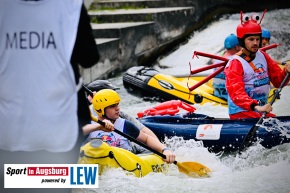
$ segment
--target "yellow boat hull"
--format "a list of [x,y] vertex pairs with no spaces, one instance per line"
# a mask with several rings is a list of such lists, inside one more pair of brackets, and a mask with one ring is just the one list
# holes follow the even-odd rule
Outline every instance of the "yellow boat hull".
[[[214,96],[213,94],[214,90],[212,86],[212,79],[198,88],[196,89],[198,89],[198,93],[203,94],[201,95],[206,96],[210,99],[206,99],[203,103],[200,104],[203,104],[207,102],[212,102],[223,105],[223,106],[227,106],[227,102],[226,104],[222,103],[218,103],[220,102],[215,98],[221,99],[220,100],[224,101],[224,100]],[[183,83],[187,83],[191,86],[192,86],[207,77],[190,77],[190,79],[184,77],[182,78],[180,77],[177,79]],[[274,90],[275,92],[276,88],[272,87],[269,93],[268,101],[269,103],[272,99],[274,95]],[[199,90],[200,88],[201,90],[200,92]],[[287,85],[290,86],[290,84]],[[208,94],[210,95],[207,95]]]
[[[123,82],[124,86],[128,92],[142,97],[145,96],[156,96],[166,100],[175,100],[177,99],[192,104],[198,103],[202,105],[206,103],[210,103],[214,105],[218,105],[227,106],[227,101],[215,96],[214,94],[214,90],[212,86],[212,80],[211,80],[204,84],[189,92],[189,88],[195,85],[205,78],[200,76],[184,77],[177,77],[170,75],[163,74],[151,68],[139,66],[137,67],[133,67],[126,71],[123,77]],[[274,88],[270,90],[269,98],[269,102],[274,97]]]
[[168,166],[162,159],[162,158],[154,154],[144,154],[136,155],[124,149],[116,147],[111,146],[104,142],[99,139],[95,139],[83,146],[80,151],[80,156],[78,162],[80,164],[99,164],[99,173],[100,175],[104,172],[106,168],[121,168],[126,171],[130,175],[134,175],[137,177],[142,177],[152,172],[162,172],[166,173],[168,170]]
[[[148,85],[162,91],[167,93],[170,95],[178,96],[179,99],[180,97],[183,101],[188,102],[192,104],[197,103],[204,104],[210,102],[219,104],[223,105],[227,105],[227,101],[213,95],[213,89],[210,85],[204,84],[197,88],[192,91],[189,91],[188,87],[192,86],[198,83],[198,82],[199,81],[194,78],[187,79],[187,78],[182,79],[178,80],[174,77],[170,75],[167,75],[159,73],[154,76],[154,78],[152,78],[148,81]],[[161,81],[165,81],[171,84],[174,88],[175,89],[169,89],[161,84],[160,83]],[[201,95],[204,99],[200,102],[196,101],[195,98],[196,95]]]

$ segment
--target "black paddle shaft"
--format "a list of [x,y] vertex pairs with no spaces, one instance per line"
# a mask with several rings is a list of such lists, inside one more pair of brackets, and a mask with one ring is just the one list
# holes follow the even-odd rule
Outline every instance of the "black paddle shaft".
[[[252,127],[242,143],[239,148],[239,152],[243,151],[245,148],[249,146],[252,140],[252,139],[259,127],[258,125],[262,123],[266,115],[266,111],[265,113],[264,111],[261,117],[256,124]],[[271,101],[270,102],[271,106],[274,103],[277,98],[279,98],[280,94],[280,93],[282,89],[289,77],[290,73],[287,73],[287,74],[282,82],[280,86],[274,93],[274,95]]]
[[[165,159],[166,159],[166,155],[163,154],[150,147],[143,143],[137,140],[129,135],[127,135],[127,134],[120,131],[116,129],[114,129],[114,133],[115,132],[124,137],[130,140],[131,141],[132,141],[143,147],[156,154]],[[104,126],[105,126],[105,123],[99,120],[98,119],[98,123]]]
[[94,96],[93,92],[88,88],[84,85],[83,84],[83,88],[84,88],[87,93],[88,91],[88,93],[92,98]]

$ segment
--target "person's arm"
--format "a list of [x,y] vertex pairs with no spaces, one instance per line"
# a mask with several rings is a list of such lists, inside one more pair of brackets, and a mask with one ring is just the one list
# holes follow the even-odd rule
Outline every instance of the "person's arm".
[[105,127],[99,124],[100,123],[95,123],[84,125],[82,129],[83,131],[83,135],[86,135],[90,133],[98,130],[102,130],[108,132],[110,132],[114,130],[114,124],[112,124],[108,119],[107,121],[106,119],[102,121],[105,123]]
[[166,155],[166,159],[163,160],[168,163],[173,163],[175,160],[175,155],[171,152],[169,148],[168,148],[158,140],[147,134],[143,132],[140,132],[139,137],[138,135],[137,139],[146,144],[150,147],[158,151],[164,153],[162,154]]
[[143,132],[139,132],[141,131],[131,122],[127,120],[126,119],[125,124],[124,132],[142,142],[152,148],[156,150],[161,152],[166,155],[166,159],[163,160],[168,163],[173,163],[175,160],[175,155],[163,144],[157,139],[156,139],[149,135]]
[[[287,63],[286,66],[285,65],[284,69],[281,69],[273,59],[266,53],[262,51],[261,51],[264,55],[268,65],[268,72],[269,78],[271,82],[275,88],[278,88],[284,79],[287,73],[290,70],[290,66],[289,65],[289,70],[287,67]],[[289,81],[289,80],[284,84],[287,85]],[[287,70],[288,69],[288,71]]]
[[145,126],[140,130],[143,132],[149,135],[159,141],[158,137],[154,134],[152,130],[151,130]]
[[[77,85],[79,82],[80,74],[79,69],[79,65],[80,65],[85,68],[87,68],[91,67],[99,61],[100,57],[96,43],[92,32],[92,28],[90,23],[90,19],[88,15],[87,11],[84,5],[82,5],[81,10],[77,33],[75,43],[71,57],[70,62],[73,69],[76,83]],[[83,89],[81,89],[81,92],[84,93]]]
[[233,59],[230,65],[226,67],[224,71],[226,76],[226,86],[229,96],[234,103],[244,109],[249,111],[253,111],[254,105],[258,105],[258,101],[253,99],[247,94],[245,90],[245,86],[243,80],[243,73],[244,73],[242,65],[237,59]]
[[99,61],[100,57],[95,40],[95,39],[92,32],[92,28],[90,22],[90,18],[84,5],[82,5],[81,10],[80,18],[78,28],[76,40],[71,59],[71,63],[74,65],[78,64],[85,68],[89,68],[95,64]]

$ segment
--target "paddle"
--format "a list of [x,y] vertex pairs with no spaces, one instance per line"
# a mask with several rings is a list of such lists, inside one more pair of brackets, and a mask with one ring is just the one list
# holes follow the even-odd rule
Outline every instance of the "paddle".
[[86,92],[92,97],[94,96],[93,92],[88,88],[84,85],[82,85]]
[[[261,117],[256,124],[252,127],[242,143],[239,148],[239,153],[249,146],[252,140],[252,139],[259,127],[258,125],[262,123],[266,115],[266,111],[265,113],[264,111]],[[280,94],[280,93],[282,89],[289,77],[289,75],[290,73],[287,73],[286,77],[285,77],[280,86],[275,92],[275,93],[271,101],[270,102],[271,106],[274,103],[277,98],[279,98]]]
[[[178,166],[179,171],[192,177],[201,176],[208,176],[208,172],[212,171],[211,170],[205,166],[197,162],[185,162],[179,163],[181,162],[174,161],[174,164]],[[164,159],[166,159],[166,155],[163,154],[148,146],[132,137],[116,129],[113,131],[124,137],[147,149],[148,150],[158,155]],[[91,117],[93,121],[97,122],[102,125],[105,126],[105,123],[99,120],[91,114]],[[83,84],[84,89],[92,96],[93,96],[93,92],[85,86]]]
[[[208,176],[208,172],[210,172],[210,169],[203,165],[199,163],[195,162],[185,162],[179,163],[181,162],[174,161],[173,163],[178,166],[179,171],[192,177],[201,176],[201,177]],[[113,131],[132,141],[143,147],[156,154],[165,159],[166,159],[166,155],[163,154],[148,146],[132,137],[116,129]],[[105,126],[105,123],[99,120],[95,117],[91,115],[92,120],[104,126]]]

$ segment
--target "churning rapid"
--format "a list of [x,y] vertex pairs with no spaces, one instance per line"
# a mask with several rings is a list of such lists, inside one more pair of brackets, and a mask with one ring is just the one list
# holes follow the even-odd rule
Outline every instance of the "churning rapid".
[[[170,165],[169,174],[151,173],[143,178],[137,178],[133,176],[127,175],[120,169],[111,169],[105,172],[99,179],[99,189],[85,189],[84,192],[141,192],[173,192],[213,192],[217,193],[232,192],[248,193],[253,192],[273,192],[286,193],[290,192],[290,144],[284,144],[270,149],[266,149],[260,145],[256,145],[251,147],[241,155],[231,154],[217,154],[211,153],[198,142],[193,140],[185,141],[180,138],[166,139],[166,142],[176,155],[179,162],[188,161],[198,162],[208,167],[212,170],[210,178],[191,178],[179,172],[175,164]],[[223,47],[223,41],[226,36],[231,33],[235,33],[236,26],[239,24],[240,13],[230,15],[225,15],[219,20],[211,23],[203,30],[194,32],[188,42],[180,47],[169,55],[162,57],[154,67],[164,74],[175,74],[176,72],[189,75],[189,61],[194,68],[198,68],[206,64],[209,59],[207,58],[192,59],[193,51],[199,51],[214,54],[218,53]],[[262,22],[262,27],[266,27],[271,31],[272,37],[269,43],[278,43],[282,45],[268,52],[274,58],[282,61],[290,59],[290,19],[290,9],[280,9],[266,12],[265,17]],[[137,118],[137,113],[155,105],[158,102],[146,101],[131,95],[123,88],[122,75],[108,80],[122,89],[118,91],[122,100],[120,104],[121,108]],[[290,115],[290,87],[285,87],[281,93],[281,99],[274,103],[274,108],[273,112],[279,115]],[[227,108],[220,106],[214,106],[210,104],[201,105],[195,104],[196,112],[219,118],[228,117]],[[290,133],[283,133],[289,137]],[[250,15],[253,13],[246,13]]]

